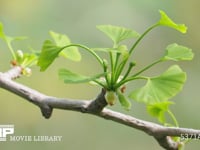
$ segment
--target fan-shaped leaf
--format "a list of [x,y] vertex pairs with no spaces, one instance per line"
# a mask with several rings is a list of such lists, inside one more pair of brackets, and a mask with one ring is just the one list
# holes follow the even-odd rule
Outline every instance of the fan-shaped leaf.
[[[64,56],[64,57],[74,61],[79,61],[81,60],[81,56],[78,50],[78,48],[73,46],[74,47],[69,47],[62,50],[63,51],[59,53],[59,55]],[[57,47],[61,47],[60,48],[65,46],[71,44],[71,41],[70,40],[66,35],[57,33],[52,31],[49,32],[51,36],[55,42],[55,44]]]
[[194,55],[191,49],[188,48],[177,44],[175,43],[170,45],[166,48],[166,53],[164,57],[163,56],[163,60],[172,60],[176,61],[183,60],[192,60],[194,56]]
[[100,77],[106,74],[104,73],[103,73],[93,76],[86,76],[72,72],[66,69],[60,69],[58,73],[59,75],[59,77],[62,81],[63,79],[65,83],[82,83],[91,81]]
[[70,46],[70,41],[68,37],[65,35],[59,34],[55,32],[51,31],[50,30],[50,34],[53,39],[55,42],[54,44],[51,40],[46,40],[43,44],[42,51],[39,58],[38,62],[38,66],[42,67],[41,68],[40,70],[42,71],[46,70],[49,66],[55,59],[59,55],[61,55],[71,60],[75,61],[79,61],[81,58],[81,56],[77,48],[73,46],[68,47],[69,44]]
[[165,101],[163,102],[162,102],[151,104],[147,106],[147,110],[149,113],[150,114],[154,117],[156,117],[159,121],[159,122],[163,123],[167,122],[164,120],[166,120],[165,116],[165,112],[167,112],[169,108],[170,105],[174,103],[170,101]]
[[49,66],[55,59],[63,49],[64,48],[57,47],[52,41],[48,40],[46,40],[43,44],[42,51],[39,57],[39,59],[37,65],[40,66],[40,71],[45,71]]
[[12,52],[13,50],[11,43],[16,40],[23,40],[28,38],[24,36],[14,37],[7,36],[4,32],[4,28],[2,23],[0,21],[0,38],[5,41],[8,46],[8,47]]
[[186,33],[187,29],[187,27],[183,24],[177,24],[168,17],[164,11],[160,10],[159,12],[160,12],[161,17],[158,23],[160,25],[167,26],[175,29],[183,33]]
[[97,26],[98,29],[104,33],[116,44],[117,44],[122,41],[126,39],[132,38],[139,37],[139,35],[136,31],[122,27],[109,25],[101,25]]
[[141,102],[145,102],[143,103],[150,104],[165,101],[174,96],[180,91],[181,91],[182,88],[186,79],[186,75],[177,64],[173,66],[172,65],[169,69],[159,76],[151,78],[148,78],[146,85],[139,89],[137,89],[130,94],[130,97],[135,100]]

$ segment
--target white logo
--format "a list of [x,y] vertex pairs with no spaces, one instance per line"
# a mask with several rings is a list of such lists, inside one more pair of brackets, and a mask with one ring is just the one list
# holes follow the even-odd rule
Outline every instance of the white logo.
[[4,141],[8,140],[6,139],[7,135],[12,134],[14,134],[14,125],[0,125],[0,141]]
[[0,125],[0,142],[5,141],[18,142],[22,141],[29,142],[31,141],[36,142],[60,142],[62,140],[62,136],[44,135],[38,135],[40,136],[31,135],[33,136],[29,135],[11,135],[14,134],[14,125]]

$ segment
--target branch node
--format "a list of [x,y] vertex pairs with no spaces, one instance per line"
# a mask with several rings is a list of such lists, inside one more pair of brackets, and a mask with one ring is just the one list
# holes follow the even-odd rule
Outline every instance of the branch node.
[[[200,130],[184,128],[171,127],[167,127],[150,122],[138,119],[128,115],[118,112],[113,111],[105,108],[107,104],[105,97],[106,90],[103,88],[101,92],[93,101],[79,100],[76,101],[67,99],[52,97],[39,92],[24,85],[16,82],[11,79],[13,79],[20,76],[20,67],[15,67],[10,70],[4,73],[0,72],[0,88],[4,89],[22,97],[36,105],[40,108],[43,116],[47,119],[51,117],[53,110],[53,108],[69,110],[77,111],[91,114],[107,119],[123,124],[142,131],[154,137],[160,145],[167,150],[178,150],[183,143],[174,141],[171,137],[180,137],[184,135],[195,135],[200,135]],[[197,138],[196,136],[192,138]],[[185,137],[186,138],[189,136]]]
[[107,103],[104,96],[105,96],[106,90],[104,89],[102,89],[101,93],[98,95],[96,99],[91,102],[87,108],[88,110],[88,112],[94,113],[98,113],[102,111],[103,109],[107,104]]
[[173,141],[173,139],[169,136],[165,136],[161,138],[156,138],[157,142],[158,140],[159,145],[166,149],[167,150],[178,150],[179,144],[178,142]]
[[50,106],[46,104],[42,105],[44,106],[40,106],[41,111],[43,116],[47,119],[49,119],[50,118],[53,111],[53,108]]

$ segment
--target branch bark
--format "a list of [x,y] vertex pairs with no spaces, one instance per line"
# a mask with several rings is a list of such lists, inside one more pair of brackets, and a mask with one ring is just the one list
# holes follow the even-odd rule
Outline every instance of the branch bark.
[[140,130],[155,138],[162,147],[168,150],[178,150],[180,143],[173,141],[171,137],[178,137],[185,138],[189,137],[192,139],[198,137],[193,135],[200,135],[200,130],[185,128],[166,127],[158,124],[142,120],[135,118],[129,115],[124,114],[105,108],[107,104],[104,96],[106,91],[103,89],[96,99],[92,100],[74,100],[49,96],[39,92],[26,86],[16,82],[12,80],[20,76],[21,72],[21,67],[15,67],[7,72],[3,73],[0,72],[0,87],[21,97],[36,105],[41,109],[42,115],[46,118],[50,118],[54,108],[59,109],[75,111],[92,114],[105,119],[111,120],[118,123]]

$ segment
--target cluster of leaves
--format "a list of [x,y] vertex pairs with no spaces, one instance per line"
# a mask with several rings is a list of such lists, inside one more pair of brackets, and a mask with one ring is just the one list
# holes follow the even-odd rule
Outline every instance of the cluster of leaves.
[[6,44],[12,55],[12,59],[10,63],[11,63],[12,66],[21,66],[22,68],[22,72],[20,72],[24,75],[30,76],[29,75],[31,74],[31,70],[30,67],[37,64],[38,57],[39,56],[32,52],[28,53],[25,53],[21,50],[14,50],[13,45],[12,47],[12,42],[14,41],[23,40],[27,38],[25,37],[15,37],[7,36],[4,32],[3,24],[0,21],[0,37]]
[[[130,98],[136,101],[145,103],[147,107],[148,112],[159,120],[161,123],[166,124],[165,113],[167,112],[172,118],[176,126],[179,126],[174,116],[169,109],[169,105],[173,104],[173,102],[168,100],[176,95],[182,88],[186,80],[186,73],[177,65],[173,65],[160,75],[153,77],[142,76],[141,74],[148,69],[159,63],[167,61],[173,61],[190,60],[194,57],[190,48],[174,43],[167,46],[162,57],[145,67],[139,71],[132,74],[131,72],[136,65],[136,62],[129,60],[133,54],[136,47],[147,33],[148,33],[153,29],[160,26],[166,26],[179,31],[182,33],[186,33],[187,27],[183,24],[177,24],[173,21],[162,11],[160,11],[160,20],[150,27],[142,34],[137,33],[136,31],[122,27],[107,25],[101,25],[96,27],[113,41],[113,46],[110,48],[90,48],[84,45],[71,43],[69,39],[66,35],[56,33],[51,30],[50,34],[53,40],[46,40],[43,45],[41,54],[38,63],[42,71],[45,71],[58,56],[63,56],[75,61],[80,61],[81,56],[77,48],[80,48],[87,51],[94,56],[102,68],[103,71],[93,76],[86,76],[78,74],[66,69],[60,69],[58,74],[60,78],[64,80],[65,83],[73,83],[94,82],[107,90],[105,97],[108,104],[113,105],[117,99],[125,109],[129,110],[131,106]],[[125,90],[125,84],[138,79],[146,80],[146,84],[142,87],[138,89],[134,89],[129,95],[128,97],[124,94]],[[136,40],[130,49],[129,47],[120,43],[123,41],[134,37]],[[108,53],[109,57],[109,60],[101,58],[96,52],[101,51]],[[124,66],[128,64],[128,68]]]
[[[148,33],[155,28],[161,26],[172,28],[182,33],[186,33],[187,27],[183,24],[177,24],[168,17],[163,11],[160,11],[160,20],[151,26],[142,34],[140,34],[133,30],[122,27],[109,25],[100,25],[96,27],[113,41],[112,47],[108,48],[90,48],[84,45],[72,43],[68,37],[68,36],[51,31],[49,32],[52,39],[44,41],[39,57],[35,53],[23,54],[22,51],[14,51],[10,43],[15,40],[24,39],[21,37],[14,38],[5,35],[3,31],[3,25],[0,23],[0,38],[4,40],[8,46],[12,54],[13,58],[12,64],[15,65],[17,64],[23,67],[30,66],[37,63],[41,71],[45,71],[53,62],[58,56],[62,56],[73,61],[80,61],[81,57],[78,48],[85,50],[91,54],[98,62],[102,68],[101,72],[92,76],[87,76],[75,73],[67,69],[60,69],[58,73],[60,78],[66,83],[77,83],[92,82],[102,87],[107,91],[105,97],[108,104],[114,105],[117,99],[125,109],[129,110],[131,107],[130,99],[146,104],[148,112],[159,120],[163,125],[168,125],[165,117],[165,113],[168,113],[173,120],[175,125],[179,126],[173,114],[168,107],[174,102],[168,100],[180,92],[186,80],[186,73],[177,65],[172,65],[163,73],[155,77],[150,77],[142,75],[141,74],[155,65],[162,62],[169,61],[173,61],[192,60],[193,56],[192,50],[184,46],[174,43],[167,46],[162,57],[136,72],[134,72],[134,67],[136,66],[136,62],[130,60],[137,46],[144,37]],[[136,80],[141,79],[146,80],[146,84],[142,87],[137,89],[133,89],[128,95],[125,95],[126,84]],[[121,42],[130,38],[135,38],[133,45],[129,48]],[[97,53],[99,51],[105,52],[109,55],[109,60],[101,58]]]

